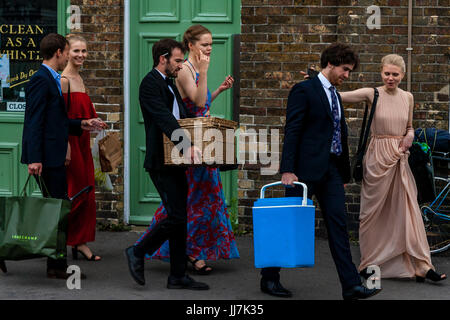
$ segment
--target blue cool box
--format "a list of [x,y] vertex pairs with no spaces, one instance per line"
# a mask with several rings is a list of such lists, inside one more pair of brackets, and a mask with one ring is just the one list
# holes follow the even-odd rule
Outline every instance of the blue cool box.
[[314,266],[314,241],[315,219],[315,209],[312,200],[308,199],[305,206],[302,205],[303,197],[287,197],[285,198],[264,198],[258,199],[254,204],[253,215],[254,250],[255,264],[255,268],[274,267],[292,268],[299,267],[310,267]]

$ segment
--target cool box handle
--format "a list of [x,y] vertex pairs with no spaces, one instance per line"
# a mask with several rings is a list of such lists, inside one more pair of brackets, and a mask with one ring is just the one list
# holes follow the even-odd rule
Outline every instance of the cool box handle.
[[[306,184],[299,182],[294,182],[294,184],[299,185],[301,185],[303,188],[303,197],[302,206],[306,206],[307,204],[307,188]],[[278,185],[282,185],[282,182],[280,181],[272,183],[263,186],[261,189],[260,198],[263,199],[264,199],[264,192],[267,187],[275,186]]]

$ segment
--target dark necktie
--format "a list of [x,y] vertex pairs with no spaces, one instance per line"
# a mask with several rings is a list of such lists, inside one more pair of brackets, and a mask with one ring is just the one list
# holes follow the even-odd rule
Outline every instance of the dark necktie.
[[331,152],[339,156],[342,152],[341,131],[341,126],[339,116],[339,108],[334,86],[330,86],[329,90],[330,90],[331,94],[332,108],[332,112],[334,128],[333,136],[332,141]]
[[172,79],[168,77],[166,77],[165,80],[168,86],[172,87],[173,89],[174,84],[173,79]]

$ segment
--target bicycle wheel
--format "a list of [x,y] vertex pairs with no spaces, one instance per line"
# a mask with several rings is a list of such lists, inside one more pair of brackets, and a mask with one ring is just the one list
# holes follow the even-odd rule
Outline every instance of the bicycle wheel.
[[430,249],[431,254],[435,254],[443,252],[450,248],[450,222],[447,215],[442,213],[437,213],[428,207],[424,206],[426,207],[422,207],[422,214],[424,221],[425,228],[428,242]]

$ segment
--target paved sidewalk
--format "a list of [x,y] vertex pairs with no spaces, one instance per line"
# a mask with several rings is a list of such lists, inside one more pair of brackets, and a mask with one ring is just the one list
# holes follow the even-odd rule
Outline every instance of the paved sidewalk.
[[[129,300],[186,300],[281,300],[264,294],[259,291],[259,270],[253,267],[253,241],[251,236],[238,237],[237,242],[241,257],[235,260],[211,262],[214,272],[207,276],[192,275],[194,279],[208,283],[212,290],[200,292],[184,290],[169,290],[165,288],[169,269],[168,263],[157,261],[146,261],[146,285],[142,287],[136,284],[129,274],[123,250],[139,238],[139,232],[98,232],[96,242],[91,244],[93,251],[102,256],[103,261],[94,263],[83,260],[73,261],[70,253],[67,263],[78,265],[87,276],[87,280],[82,280],[80,290],[69,290],[64,280],[47,279],[45,273],[46,259],[37,259],[25,261],[7,261],[8,274],[0,273],[0,299],[26,299],[39,300],[43,299],[82,300],[114,299]],[[295,269],[283,269],[281,275],[282,283],[295,294],[291,300],[301,299],[341,299],[341,291],[337,275],[326,240],[316,239],[316,263],[313,268]],[[421,284],[409,279],[399,280],[388,280],[382,279],[383,292],[371,299],[375,300],[398,299],[416,300],[437,299],[450,299],[450,279],[438,284],[427,282]],[[438,271],[450,275],[450,259],[448,254],[446,257],[431,257]],[[351,246],[355,264],[359,262],[359,247]]]

